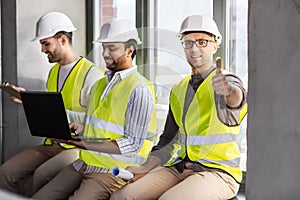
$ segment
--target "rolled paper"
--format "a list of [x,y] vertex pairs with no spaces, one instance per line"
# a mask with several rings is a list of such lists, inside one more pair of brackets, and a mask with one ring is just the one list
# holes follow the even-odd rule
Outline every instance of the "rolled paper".
[[131,179],[134,175],[129,171],[121,168],[119,167],[114,167],[112,170],[112,175],[123,179],[127,180]]

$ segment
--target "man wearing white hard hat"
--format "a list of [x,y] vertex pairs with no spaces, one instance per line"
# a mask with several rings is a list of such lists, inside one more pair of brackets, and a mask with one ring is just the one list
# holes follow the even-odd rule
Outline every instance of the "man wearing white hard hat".
[[170,107],[164,131],[157,146],[154,147],[146,163],[138,167],[130,167],[126,169],[135,174],[128,184],[112,195],[111,200],[136,199],[182,199],[193,200],[230,199],[237,194],[242,177],[242,173],[239,164],[240,157],[239,148],[235,139],[239,131],[239,125],[246,112],[246,93],[241,81],[238,77],[220,68],[220,60],[217,60],[217,66],[213,64],[213,56],[221,42],[221,37],[216,24],[212,18],[207,16],[193,15],[184,19],[181,25],[179,35],[187,60],[191,67],[193,73],[187,76],[172,88],[170,96]]
[[[62,13],[58,12],[51,12],[42,16],[38,21],[36,25],[36,35],[32,41],[39,41],[41,45],[41,51],[46,54],[49,62],[55,64],[49,73],[47,83],[47,90],[53,92],[61,92],[68,116],[69,122],[83,122],[88,102],[91,89],[95,82],[103,76],[103,71],[96,67],[94,63],[76,54],[72,46],[72,34],[76,29],[69,17]],[[44,166],[44,170],[53,170],[62,163],[71,152],[74,146],[54,142],[50,139],[46,139],[43,145],[36,146],[25,150],[17,154],[0,166],[0,188],[28,196],[31,196],[35,189],[41,185],[36,183],[36,178],[41,178],[34,175],[37,168],[46,163],[50,163],[50,158],[53,163],[49,164],[48,168]],[[61,154],[59,161],[52,158],[56,155]],[[12,97],[15,102],[22,103],[19,99]],[[78,149],[74,150],[74,154],[78,154]],[[43,177],[45,181],[51,177]],[[19,90],[25,90],[21,88],[14,87]],[[69,150],[67,154],[65,150]],[[47,175],[47,172],[42,173]]]
[[[80,158],[62,171],[32,197],[35,199],[48,200],[63,199],[76,199],[80,200],[85,199],[93,200],[104,199],[109,199],[111,194],[126,184],[125,180],[112,174],[113,167],[125,168],[129,166],[140,166],[146,159],[151,150],[153,143],[156,139],[156,127],[155,98],[153,89],[148,80],[137,71],[137,66],[132,65],[137,49],[137,45],[141,43],[136,28],[131,26],[127,20],[116,18],[105,23],[101,28],[100,37],[95,42],[101,43],[103,48],[102,55],[105,61],[107,70],[106,76],[98,81],[93,88],[90,99],[85,125],[73,124],[71,125],[77,132],[85,137],[94,138],[107,138],[107,140],[91,141],[62,141],[80,148]],[[82,134],[83,126],[84,130]]]

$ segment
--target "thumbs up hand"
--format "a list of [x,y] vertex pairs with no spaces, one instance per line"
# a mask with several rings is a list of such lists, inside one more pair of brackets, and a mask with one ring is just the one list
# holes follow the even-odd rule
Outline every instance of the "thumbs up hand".
[[222,58],[218,57],[216,59],[216,64],[217,68],[216,73],[212,78],[212,83],[215,91],[217,95],[221,95],[228,96],[230,94],[231,90],[231,86],[226,79],[225,75],[221,72],[221,59]]

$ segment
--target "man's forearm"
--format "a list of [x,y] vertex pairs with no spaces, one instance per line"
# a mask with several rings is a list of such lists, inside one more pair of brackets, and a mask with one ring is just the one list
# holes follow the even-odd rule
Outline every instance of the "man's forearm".
[[229,93],[226,97],[225,100],[226,98],[226,103],[229,107],[234,108],[240,106],[240,103],[241,105],[243,99],[243,95],[242,90],[238,87],[231,83],[229,83],[230,87]]
[[115,141],[101,142],[87,142],[86,140],[83,144],[84,149],[94,151],[106,153],[115,154],[121,154],[120,150],[116,142]]
[[161,165],[161,160],[157,157],[153,155],[150,155],[147,160],[143,165],[143,168],[144,166],[147,170],[148,171],[149,171],[156,167]]

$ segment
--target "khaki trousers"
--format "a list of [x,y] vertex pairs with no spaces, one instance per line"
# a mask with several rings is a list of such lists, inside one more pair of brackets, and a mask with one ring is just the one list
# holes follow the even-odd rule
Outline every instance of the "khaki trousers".
[[173,167],[169,168],[165,167],[160,167],[151,171],[143,177],[135,182],[128,184],[121,189],[117,191],[111,196],[110,200],[157,200],[155,199],[164,200],[226,200],[234,197],[237,193],[240,185],[229,175],[225,173],[217,171],[212,171],[194,172],[189,169],[185,169],[181,174]]
[[53,144],[52,146],[39,145],[25,150],[17,154],[8,160],[0,166],[0,188],[12,192],[28,196],[32,196],[32,177],[36,169],[42,164],[55,155],[66,150],[57,144]]
[[109,173],[84,173],[86,166],[82,167],[80,171],[76,171],[71,164],[63,170],[57,175],[47,184],[43,187],[36,193],[32,197],[33,199],[40,200],[61,200],[65,199],[74,200],[100,200],[109,199],[112,193],[122,187],[125,183],[122,179],[114,177]]

